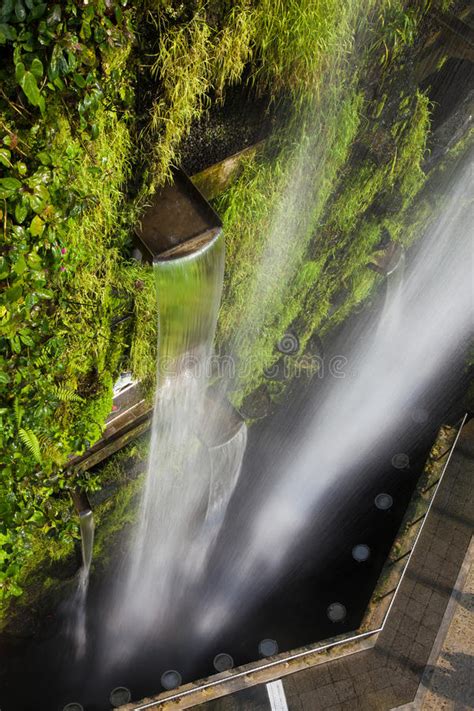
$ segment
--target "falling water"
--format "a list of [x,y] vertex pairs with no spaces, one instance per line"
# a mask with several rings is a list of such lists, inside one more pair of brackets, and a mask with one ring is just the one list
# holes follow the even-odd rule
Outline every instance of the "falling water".
[[262,494],[247,503],[235,515],[240,530],[221,543],[219,561],[196,619],[196,632],[203,642],[214,638],[236,617],[240,619],[275,585],[290,565],[302,556],[304,537],[316,517],[328,523],[338,514],[337,507],[321,508],[329,492],[365,461],[372,452],[385,450],[391,434],[401,425],[421,394],[428,388],[440,388],[439,379],[450,360],[466,343],[472,332],[472,163],[457,178],[448,195],[443,215],[424,237],[421,245],[402,277],[403,270],[391,278],[380,323],[366,326],[363,333],[352,334],[346,377],[332,380],[295,449],[275,461],[275,469]]
[[86,623],[86,603],[93,549],[94,535],[94,521],[93,512],[89,509],[79,512],[79,519],[81,539],[82,564],[79,571],[76,589],[69,603],[70,615],[68,627],[68,633],[72,638],[75,650],[75,654],[78,659],[84,656],[86,649],[87,638]]
[[220,235],[200,251],[179,258],[156,262],[155,267],[159,312],[159,348],[157,384],[148,470],[139,513],[139,521],[110,619],[110,628],[114,636],[114,657],[120,659],[134,654],[135,647],[149,637],[162,638],[179,624],[180,602],[190,598],[202,575],[209,551],[219,532],[229,500],[239,475],[246,438],[246,425],[242,423],[232,437],[224,441],[219,439],[218,419],[209,420],[208,370],[222,287],[224,259],[224,237]]
[[205,524],[215,540],[222,526],[230,498],[237,484],[242,465],[243,455],[245,451],[247,440],[247,427],[244,422],[229,440],[209,449],[210,459],[210,479],[209,496],[205,520]]
[[[317,230],[329,193],[329,188],[337,178],[337,172],[342,167],[352,132],[357,127],[356,110],[360,97],[356,91],[356,80],[361,67],[358,43],[363,46],[363,38],[367,28],[367,20],[377,2],[368,0],[362,9],[360,2],[349,0],[341,5],[326,61],[318,77],[318,89],[308,93],[307,100],[300,106],[291,128],[293,141],[288,141],[288,148],[280,158],[285,164],[282,183],[276,175],[275,180],[279,200],[269,212],[266,233],[258,243],[262,245],[247,281],[248,296],[244,310],[238,302],[235,307],[239,310],[239,327],[234,335],[231,349],[238,362],[244,361],[255,350],[272,348],[272,329],[267,327],[280,317],[292,319],[291,310],[287,309],[286,299],[298,282],[299,270],[307,246]],[[243,369],[237,375],[242,379]]]
[[388,272],[385,283],[386,287],[385,302],[379,321],[377,328],[377,335],[380,331],[381,338],[387,335],[387,330],[393,331],[400,327],[399,321],[403,300],[405,277],[406,258],[405,251],[402,251],[398,261],[394,269]]

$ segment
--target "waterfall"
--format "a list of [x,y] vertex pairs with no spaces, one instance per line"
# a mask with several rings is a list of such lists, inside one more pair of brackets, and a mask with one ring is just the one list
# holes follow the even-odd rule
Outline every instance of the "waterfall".
[[222,526],[229,501],[237,483],[241,469],[242,463],[247,441],[247,427],[243,422],[239,429],[228,441],[210,448],[210,482],[208,503],[205,520],[205,524],[213,539],[217,536]]
[[241,426],[231,442],[208,448],[199,437],[200,430],[214,428],[209,422],[209,400],[206,395],[209,382],[209,364],[222,289],[224,260],[224,240],[222,234],[198,251],[178,258],[154,262],[159,316],[159,352],[157,370],[157,381],[148,469],[139,511],[138,522],[111,613],[109,628],[113,636],[115,659],[132,656],[136,648],[149,637],[161,638],[176,627],[180,599],[190,599],[203,574],[203,567],[221,526],[230,497],[237,481],[245,445],[245,425]]
[[94,519],[92,510],[88,509],[79,512],[79,520],[81,539],[82,564],[79,571],[76,589],[69,603],[70,615],[68,627],[68,632],[73,641],[76,658],[82,658],[85,654],[87,641],[86,620],[86,603],[93,549],[94,535]]
[[404,249],[402,250],[394,268],[387,272],[385,286],[386,290],[385,295],[385,303],[379,321],[377,329],[377,334],[385,333],[387,336],[388,331],[395,333],[401,322],[399,322],[403,300],[403,295],[405,276],[406,257]]
[[82,568],[88,579],[92,560],[94,536],[94,519],[92,510],[89,509],[80,513],[79,518],[81,537],[82,564]]
[[[195,615],[196,631],[206,643],[230,626],[237,609],[239,620],[265,596],[305,552],[305,537],[317,517],[323,535],[326,522],[330,530],[340,513],[337,506],[331,504],[332,493],[353,471],[361,470],[374,451],[385,451],[391,435],[404,425],[418,398],[428,389],[441,390],[447,365],[463,352],[472,333],[472,164],[458,174],[447,195],[445,210],[439,220],[427,231],[404,272],[401,266],[389,279],[385,304],[378,324],[367,323],[361,332],[349,333],[350,348],[346,359],[351,369],[342,379],[332,379],[290,453],[278,452],[272,475],[261,492],[234,513],[239,528],[223,541],[218,550],[219,558],[209,585],[210,592]],[[353,483],[354,491],[363,484],[356,479]],[[322,551],[328,542],[321,540]]]

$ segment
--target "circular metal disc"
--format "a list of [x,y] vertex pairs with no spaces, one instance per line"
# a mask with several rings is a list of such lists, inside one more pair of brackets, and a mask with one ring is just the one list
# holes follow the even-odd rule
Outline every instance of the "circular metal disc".
[[162,674],[161,679],[161,685],[167,690],[175,689],[181,685],[182,680],[181,676],[179,672],[175,670],[167,670]]
[[345,606],[341,603],[335,602],[328,606],[327,611],[327,615],[329,619],[333,622],[340,622],[344,620],[346,616],[347,612]]
[[231,669],[234,665],[233,658],[229,654],[225,653],[221,653],[216,655],[213,661],[213,665],[218,672],[222,672]]

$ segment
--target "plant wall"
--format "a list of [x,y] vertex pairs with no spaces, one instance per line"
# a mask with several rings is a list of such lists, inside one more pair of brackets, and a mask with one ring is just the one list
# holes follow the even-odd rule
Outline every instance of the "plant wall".
[[[55,3],[38,0],[3,0],[0,9],[0,220],[1,233],[0,367],[0,600],[20,595],[42,540],[50,557],[68,555],[77,536],[77,525],[70,513],[69,489],[79,485],[91,491],[101,485],[98,476],[69,472],[66,462],[99,438],[111,406],[113,382],[120,370],[128,368],[152,386],[156,359],[156,318],[153,279],[149,269],[129,262],[132,230],[150,194],[168,178],[171,165],[179,164],[182,142],[209,107],[224,100],[228,87],[241,84],[279,110],[279,126],[262,154],[249,161],[238,182],[216,201],[224,222],[228,246],[226,288],[219,328],[219,348],[227,349],[236,330],[268,224],[288,179],[288,171],[308,137],[308,117],[321,96],[330,111],[319,120],[328,144],[321,181],[306,193],[301,207],[313,215],[295,260],[297,276],[274,304],[269,296],[263,326],[249,346],[258,366],[234,396],[239,403],[263,383],[263,370],[276,359],[275,344],[289,326],[297,326],[302,349],[315,330],[324,332],[343,319],[372,288],[375,276],[365,268],[369,255],[388,229],[393,239],[404,241],[403,216],[423,181],[422,161],[429,124],[429,103],[405,78],[427,11],[440,3],[387,0],[362,4],[353,0],[238,1],[100,0]],[[350,77],[340,93],[324,93],[328,65]],[[348,294],[336,311],[329,309],[341,283]],[[116,325],[124,313],[134,316],[131,328]],[[312,165],[312,180],[321,179],[316,160]],[[355,48],[358,66],[346,66]],[[251,312],[259,304],[245,303]]]

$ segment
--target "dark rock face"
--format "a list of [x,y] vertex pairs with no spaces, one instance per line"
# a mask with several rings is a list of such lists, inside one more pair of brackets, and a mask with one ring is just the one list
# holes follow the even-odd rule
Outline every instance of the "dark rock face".
[[265,385],[261,386],[248,397],[246,399],[243,404],[239,409],[242,416],[247,419],[260,419],[269,415],[274,411],[275,406]]
[[427,89],[434,103],[432,123],[433,129],[429,144],[430,151],[424,166],[427,171],[431,170],[442,157],[465,136],[473,125],[474,103],[474,63],[465,61],[448,60],[441,71],[427,80],[428,84]]
[[269,102],[267,97],[256,98],[244,85],[228,91],[226,98],[223,104],[213,102],[207,115],[192,126],[189,136],[184,142],[181,151],[182,159],[181,166],[188,175],[193,175],[214,164],[252,145],[265,138],[269,133],[277,119],[275,113],[268,108]]

